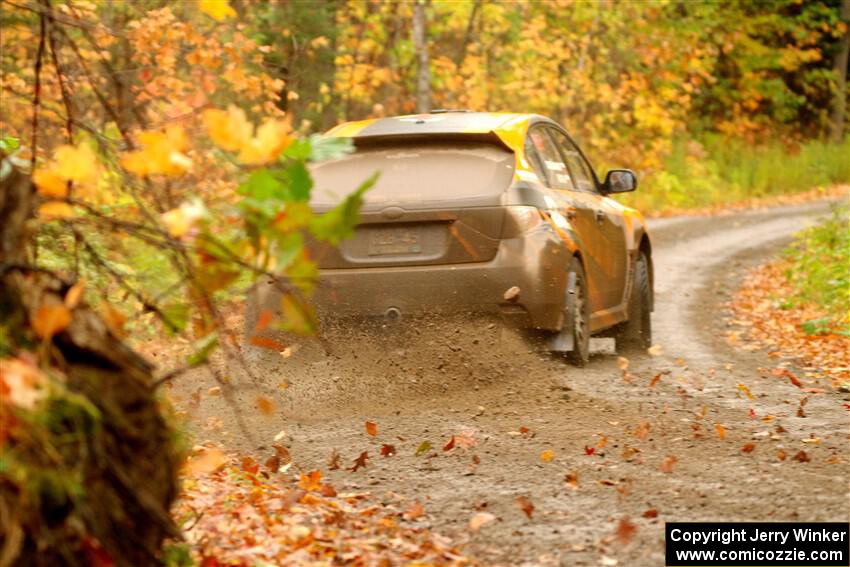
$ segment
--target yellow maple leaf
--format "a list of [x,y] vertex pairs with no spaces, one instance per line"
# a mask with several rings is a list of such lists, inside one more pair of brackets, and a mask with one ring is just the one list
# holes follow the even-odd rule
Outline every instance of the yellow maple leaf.
[[78,146],[63,145],[56,149],[54,156],[55,163],[51,169],[60,177],[81,184],[93,183],[97,180],[98,174],[97,158],[93,150],[88,145],[82,144]]
[[200,11],[208,15],[217,21],[222,21],[229,17],[234,17],[237,15],[235,10],[230,6],[228,0],[200,0],[199,5]]
[[139,140],[142,150],[126,153],[121,160],[121,164],[127,171],[140,175],[158,174],[173,175],[179,175],[189,170],[192,164],[191,159],[183,153],[188,145],[188,140],[182,125],[170,125],[161,131],[147,131],[139,133]]
[[215,109],[209,109],[204,112],[203,118],[213,142],[221,148],[230,151],[238,151],[250,143],[253,135],[253,126],[247,119],[244,111],[231,104],[226,111]]
[[290,135],[291,129],[288,122],[272,119],[264,122],[257,130],[257,136],[252,138],[242,146],[238,159],[242,163],[249,165],[260,165],[268,163],[276,159],[292,142]]

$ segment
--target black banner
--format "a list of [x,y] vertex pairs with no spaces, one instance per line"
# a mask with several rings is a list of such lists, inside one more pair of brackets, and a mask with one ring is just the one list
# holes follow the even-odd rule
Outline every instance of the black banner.
[[670,522],[665,524],[666,563],[667,567],[701,567],[705,566],[760,567],[850,567],[850,524],[835,522],[752,522],[748,523],[694,522]]

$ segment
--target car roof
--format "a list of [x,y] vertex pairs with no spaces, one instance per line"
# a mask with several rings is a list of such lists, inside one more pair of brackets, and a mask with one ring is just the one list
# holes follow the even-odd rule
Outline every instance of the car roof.
[[363,140],[374,138],[437,135],[487,134],[494,133],[511,149],[515,151],[521,149],[528,126],[539,121],[554,123],[550,119],[534,114],[475,112],[459,111],[435,111],[430,113],[371,119],[343,123],[330,130],[324,135],[334,137],[344,137]]

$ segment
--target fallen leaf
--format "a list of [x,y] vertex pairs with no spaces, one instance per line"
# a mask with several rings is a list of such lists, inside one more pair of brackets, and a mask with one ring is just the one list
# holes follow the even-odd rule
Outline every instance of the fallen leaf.
[[811,461],[811,459],[805,451],[801,450],[792,458],[795,460],[802,463]]
[[567,472],[564,479],[567,484],[574,490],[578,489],[578,484],[579,484],[577,471]]
[[486,512],[478,512],[473,515],[469,522],[469,527],[470,531],[474,532],[478,532],[482,526],[495,520],[496,516],[490,513]]
[[460,448],[467,449],[476,446],[477,442],[472,433],[463,433],[456,435],[455,440],[456,446]]
[[258,335],[254,335],[249,338],[249,343],[253,346],[279,352],[283,351],[286,347],[286,345],[279,341],[271,338]]
[[39,337],[44,340],[49,340],[56,334],[64,330],[71,323],[71,314],[68,308],[63,304],[58,304],[54,305],[43,305],[38,308],[31,322],[32,328]]
[[271,400],[267,398],[259,395],[256,399],[256,405],[259,411],[268,417],[274,413],[274,404]]
[[667,456],[661,464],[660,466],[660,470],[665,473],[672,473],[674,465],[679,461],[675,456]]
[[594,454],[596,450],[596,448],[594,447],[590,447],[586,445],[585,446],[584,448],[585,454],[589,456]]
[[337,492],[333,486],[329,484],[324,484],[321,486],[320,493],[321,495],[327,497],[333,497],[337,496]]
[[528,519],[531,519],[535,508],[531,501],[524,496],[519,496],[516,500],[517,506],[524,512]]
[[813,437],[807,438],[802,440],[803,443],[812,444],[820,444],[822,441],[822,439],[816,436],[811,436]]
[[364,450],[358,457],[355,461],[352,467],[347,470],[352,472],[356,472],[361,468],[367,467],[366,462],[368,458],[368,452]]
[[753,408],[749,408],[748,415],[750,419],[757,419],[757,415],[754,409]]
[[628,358],[622,357],[618,357],[617,361],[618,367],[621,371],[625,371],[629,366],[630,362]]
[[241,459],[240,466],[243,471],[247,473],[255,475],[258,474],[260,466],[251,456],[246,456]]
[[628,544],[632,539],[637,530],[637,528],[627,517],[620,520],[617,526],[615,534],[618,541],[624,545]]
[[522,435],[527,435],[529,432],[530,434],[530,429],[524,426],[520,426],[518,430],[521,436]]
[[748,386],[745,385],[741,383],[740,382],[737,386],[738,391],[741,393],[745,394],[748,399],[752,400],[753,396]]
[[376,436],[377,434],[377,425],[374,423],[369,421],[365,421],[365,429],[368,435],[372,436]]
[[662,377],[662,373],[657,373],[652,379],[649,384],[650,389],[651,388],[655,388],[657,384],[658,384]]
[[208,391],[208,395],[213,396],[219,396],[221,393],[221,388],[218,386],[213,386],[215,387],[211,387]]
[[777,453],[777,458],[781,461],[782,461],[786,460],[787,455],[785,451],[783,449],[779,449]]
[[651,426],[649,422],[644,421],[639,424],[634,431],[634,435],[642,441],[647,439],[651,430]]
[[653,345],[647,349],[648,354],[649,354],[654,357],[661,356],[663,353],[663,349],[661,345]]
[[544,462],[550,462],[554,457],[554,452],[551,450],[545,450],[540,454],[540,459]]
[[607,436],[603,435],[601,435],[599,440],[596,445],[596,448],[600,450],[604,448],[606,445],[608,440]]
[[720,440],[724,440],[726,436],[726,431],[725,427],[721,424],[720,423],[716,423],[715,425],[715,429]]
[[412,520],[416,519],[420,517],[424,514],[424,508],[421,502],[415,500],[410,507],[403,513],[403,517],[408,520]]
[[395,455],[396,451],[395,447],[390,444],[383,444],[381,448],[380,453],[382,456],[387,457]]
[[642,515],[642,517],[649,519],[657,518],[659,514],[658,510],[656,509],[647,509]]
[[744,453],[749,453],[753,452],[755,448],[755,444],[751,443],[746,443],[740,450]]
[[328,464],[329,470],[339,470],[341,466],[341,462],[340,456],[336,449],[333,449],[330,456],[328,460]]
[[319,491],[322,486],[321,482],[322,474],[318,469],[306,474],[301,473],[298,485],[302,490],[308,491]]
[[449,451],[455,447],[455,437],[453,434],[450,439],[443,447],[443,451],[445,452]]
[[417,448],[415,452],[415,456],[420,456],[432,450],[433,448],[430,442],[426,440],[421,443]]

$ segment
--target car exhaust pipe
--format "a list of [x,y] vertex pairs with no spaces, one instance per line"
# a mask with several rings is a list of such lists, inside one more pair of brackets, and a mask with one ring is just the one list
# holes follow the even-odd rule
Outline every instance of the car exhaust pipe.
[[395,307],[389,307],[385,312],[384,317],[387,322],[394,323],[400,322],[402,318],[402,314],[401,310]]

